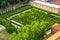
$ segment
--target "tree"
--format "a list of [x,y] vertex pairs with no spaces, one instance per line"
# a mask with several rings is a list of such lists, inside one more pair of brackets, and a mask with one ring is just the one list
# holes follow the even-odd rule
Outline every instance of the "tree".
[[21,0],[6,0],[11,4],[17,3]]
[[10,4],[14,4],[15,2],[15,0],[7,0]]
[[19,0],[22,2],[29,2],[29,0]]
[[7,6],[7,2],[5,1],[1,1],[1,8],[5,8]]
[[16,30],[18,30],[18,34],[17,35],[15,31],[13,34],[11,34],[10,40],[42,40],[44,37],[46,31],[45,27],[46,28],[45,26],[44,28],[45,22],[41,22],[44,23],[40,25],[39,21],[35,21],[30,24],[32,25],[27,25],[22,27],[18,29]]
[[0,24],[4,26],[5,26],[6,29],[8,33],[13,33],[15,30],[14,26],[12,26],[12,24],[8,21],[4,19],[0,18]]
[[0,9],[1,7],[1,0],[0,2]]

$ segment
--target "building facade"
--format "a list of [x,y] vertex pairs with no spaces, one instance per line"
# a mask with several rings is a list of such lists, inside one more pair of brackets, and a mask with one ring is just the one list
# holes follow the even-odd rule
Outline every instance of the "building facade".
[[36,7],[41,8],[45,10],[47,10],[51,12],[60,13],[60,6],[59,5],[51,4],[46,2],[38,1],[30,1],[30,4]]

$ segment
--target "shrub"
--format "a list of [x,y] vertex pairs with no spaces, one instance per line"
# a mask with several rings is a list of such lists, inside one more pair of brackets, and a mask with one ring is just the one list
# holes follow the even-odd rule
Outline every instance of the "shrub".
[[13,27],[10,22],[4,19],[0,18],[0,24],[4,26],[5,26],[6,29],[8,33],[13,33],[11,32],[15,31],[14,25]]
[[1,8],[5,8],[7,6],[7,2],[5,1],[1,1]]
[[44,24],[40,24],[43,22],[39,23],[38,21],[35,21],[30,24],[32,25],[27,25],[22,27],[19,29],[17,29],[18,33],[17,35],[15,32],[12,34],[11,35],[10,40],[42,40],[44,37],[46,31],[46,27],[43,26],[47,23],[44,22]]

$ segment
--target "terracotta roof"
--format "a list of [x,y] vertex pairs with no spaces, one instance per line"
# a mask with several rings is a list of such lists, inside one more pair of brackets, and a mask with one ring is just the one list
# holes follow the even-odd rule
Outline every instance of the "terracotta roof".
[[60,31],[58,31],[58,32],[54,34],[50,37],[46,40],[60,40]]
[[51,28],[51,33],[53,34],[59,31],[60,31],[60,24],[56,24],[58,23],[54,24]]
[[55,4],[60,4],[60,0],[55,0],[54,3]]
[[60,40],[60,35],[59,37],[55,40]]
[[60,30],[60,24],[57,24],[57,23],[51,27],[54,27]]
[[51,34],[47,36],[44,40],[60,40],[60,24],[57,23],[53,25],[51,29]]

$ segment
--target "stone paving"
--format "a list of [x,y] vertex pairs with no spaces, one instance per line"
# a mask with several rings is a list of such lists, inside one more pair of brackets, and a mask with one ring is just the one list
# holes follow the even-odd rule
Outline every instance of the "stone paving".
[[5,30],[3,29],[7,29],[2,25],[0,25],[0,31]]

